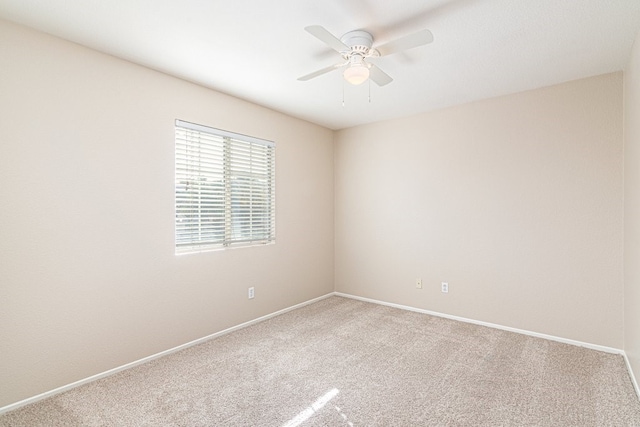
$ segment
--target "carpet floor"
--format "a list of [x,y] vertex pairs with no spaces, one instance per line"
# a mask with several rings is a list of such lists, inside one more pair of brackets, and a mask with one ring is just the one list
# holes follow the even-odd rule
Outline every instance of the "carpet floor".
[[276,426],[280,427],[323,426],[640,426],[640,404],[621,356],[504,331],[334,296],[301,308],[2,415],[0,426]]

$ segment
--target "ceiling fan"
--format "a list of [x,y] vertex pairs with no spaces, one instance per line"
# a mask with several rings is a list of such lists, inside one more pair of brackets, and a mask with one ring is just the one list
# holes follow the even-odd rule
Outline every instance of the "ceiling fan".
[[431,43],[433,39],[432,33],[426,29],[373,48],[373,37],[370,33],[360,30],[352,31],[345,34],[339,39],[333,35],[323,27],[318,25],[305,27],[306,31],[320,40],[339,53],[344,61],[303,76],[297,79],[301,81],[306,81],[342,67],[346,67],[343,74],[346,81],[355,85],[361,84],[369,78],[381,87],[394,80],[373,63],[367,61],[368,58],[381,57]]

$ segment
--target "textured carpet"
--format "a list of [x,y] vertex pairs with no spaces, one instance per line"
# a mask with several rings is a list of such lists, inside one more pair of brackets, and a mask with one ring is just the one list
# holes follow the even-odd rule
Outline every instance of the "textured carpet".
[[288,313],[0,416],[0,426],[439,426],[640,426],[640,402],[635,394],[622,357],[522,335],[338,297],[332,297]]

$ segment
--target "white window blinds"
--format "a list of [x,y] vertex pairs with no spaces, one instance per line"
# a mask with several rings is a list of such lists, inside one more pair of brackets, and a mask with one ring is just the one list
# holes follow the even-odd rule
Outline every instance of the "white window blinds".
[[267,244],[275,241],[275,143],[182,121],[176,119],[175,186],[176,214],[175,219],[176,253],[196,252],[231,246]]

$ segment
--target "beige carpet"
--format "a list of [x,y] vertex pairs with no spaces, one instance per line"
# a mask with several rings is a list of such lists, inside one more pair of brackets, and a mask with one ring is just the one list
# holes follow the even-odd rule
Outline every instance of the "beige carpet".
[[253,326],[0,416],[0,426],[419,426],[640,426],[640,402],[635,394],[622,357],[522,335],[338,297],[332,297]]

